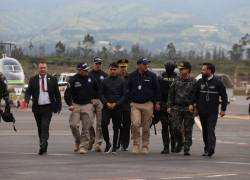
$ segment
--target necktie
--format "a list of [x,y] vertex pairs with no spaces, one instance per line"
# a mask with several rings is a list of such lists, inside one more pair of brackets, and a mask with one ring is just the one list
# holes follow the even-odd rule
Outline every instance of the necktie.
[[45,87],[44,76],[41,77],[42,81],[41,83],[42,91],[45,92],[46,92]]

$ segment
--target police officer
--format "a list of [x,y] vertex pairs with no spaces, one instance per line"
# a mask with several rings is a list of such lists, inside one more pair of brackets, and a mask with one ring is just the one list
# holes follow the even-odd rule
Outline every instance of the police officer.
[[[215,131],[215,127],[217,122],[218,114],[222,117],[225,115],[226,107],[227,107],[228,99],[226,89],[221,80],[214,76],[215,70],[215,66],[210,63],[204,63],[202,67],[201,74],[202,72],[202,78],[198,80],[198,81],[195,87],[195,101],[200,119],[202,127],[203,137],[204,144],[205,144],[203,156],[209,156],[209,157],[213,155],[215,151],[216,140]],[[221,98],[221,109],[220,114],[219,112],[220,96]]]
[[[96,152],[101,152],[101,146],[103,137],[102,134],[101,125],[102,111],[103,105],[100,100],[99,93],[96,91],[94,91],[94,93],[92,101],[94,109],[94,114],[96,122],[95,123],[96,126],[95,127],[91,127],[90,131],[91,141],[89,149],[93,149],[92,148],[94,142],[94,148]],[[93,68],[89,73],[90,76],[94,77],[94,78],[98,84],[99,87],[101,83],[107,76],[107,75],[102,69],[102,64],[103,60],[101,58],[97,57],[96,56],[93,60]]]
[[169,92],[168,103],[168,111],[171,115],[171,121],[174,131],[175,136],[177,143],[177,147],[176,145],[175,152],[177,153],[181,152],[183,146],[184,144],[184,155],[189,157],[190,153],[190,148],[192,144],[192,133],[194,121],[193,104],[193,99],[192,99],[194,91],[194,86],[196,82],[195,78],[190,77],[191,68],[191,64],[186,61],[181,63],[179,67],[180,73],[180,77],[177,78],[173,83],[171,87]]
[[102,123],[101,123],[103,135],[104,139],[106,143],[105,153],[109,153],[111,149],[111,144],[110,142],[108,126],[110,122],[110,119],[112,119],[113,129],[114,133],[113,134],[113,141],[112,154],[116,154],[118,143],[118,138],[120,129],[121,119],[121,106],[124,102],[126,98],[127,92],[126,84],[125,84],[124,80],[120,77],[119,76],[119,72],[117,63],[111,63],[109,67],[109,76],[102,81],[101,85],[100,94],[100,98],[104,106],[102,112]]
[[[130,103],[128,99],[129,98],[127,98],[121,107],[121,115],[122,117],[121,122],[120,133],[119,142],[119,146],[120,146],[122,151],[127,151],[129,145],[130,137],[130,130],[131,122],[130,111],[131,113],[130,107]],[[128,65],[129,61],[126,59],[121,59],[117,61],[119,67],[120,73],[119,73],[121,78],[124,79],[125,83],[128,84]]]
[[[70,127],[73,135],[75,139],[75,145],[74,152],[80,152],[80,154],[85,154],[89,151],[90,137],[90,128],[93,124],[93,105],[91,101],[93,97],[93,92],[98,91],[98,87],[96,82],[93,77],[88,75],[89,66],[85,63],[79,63],[77,66],[77,74],[71,77],[69,81],[68,86],[65,92],[64,97],[66,103],[69,107],[71,114],[69,120]],[[80,124],[81,122],[81,133],[79,130]]]
[[[132,125],[133,145],[132,152],[136,154],[140,153],[147,154],[149,153],[149,147],[150,127],[152,120],[154,106],[157,111],[161,110],[160,109],[160,91],[158,82],[156,74],[148,70],[148,64],[151,62],[145,58],[140,58],[137,62],[137,70],[133,72],[129,75],[129,81],[128,85],[129,91],[129,97],[131,101],[131,115]],[[142,126],[142,136],[140,131]],[[143,144],[140,144],[141,140]],[[141,145],[143,146],[141,150]]]
[[175,79],[176,79],[177,75],[174,71],[176,67],[176,63],[172,61],[170,61],[165,64],[165,72],[163,72],[159,78],[159,82],[161,93],[161,102],[160,100],[161,109],[158,114],[159,114],[159,118],[161,122],[162,126],[162,136],[163,144],[164,148],[161,153],[164,154],[169,154],[169,146],[170,140],[171,138],[171,152],[174,152],[176,143],[175,140],[173,130],[170,121],[169,115],[167,111],[167,102],[169,90],[171,85]]

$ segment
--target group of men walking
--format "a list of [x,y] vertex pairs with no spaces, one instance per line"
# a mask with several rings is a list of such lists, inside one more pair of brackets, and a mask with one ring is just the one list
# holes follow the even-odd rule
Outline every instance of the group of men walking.
[[[96,57],[93,61],[93,67],[91,71],[87,63],[81,63],[77,65],[77,72],[69,81],[64,96],[65,101],[68,107],[71,112],[69,120],[69,124],[75,141],[74,151],[81,154],[85,154],[93,149],[97,152],[102,152],[101,146],[104,138],[106,147],[102,150],[106,153],[116,154],[119,149],[127,151],[131,139],[133,140],[132,145],[132,153],[136,154],[140,153],[145,154],[149,154],[150,134],[150,129],[151,125],[161,121],[163,146],[162,154],[167,154],[171,152],[178,153],[184,149],[184,155],[190,155],[190,148],[192,144],[192,134],[195,115],[199,115],[203,129],[204,151],[204,156],[211,156],[214,154],[216,141],[215,130],[218,114],[224,116],[228,100],[225,87],[221,81],[214,76],[215,68],[213,64],[209,63],[204,63],[202,67],[202,79],[197,81],[190,76],[191,70],[191,64],[188,62],[183,62],[177,66],[174,62],[170,61],[165,64],[166,71],[159,76],[159,77],[148,69],[149,60],[145,58],[141,58],[137,60],[137,69],[128,75],[128,59],[122,59],[109,65],[108,74],[101,70],[102,58]],[[60,112],[61,108],[61,99],[57,84],[57,80],[54,77],[47,75],[47,64],[42,61],[39,65],[39,74],[30,79],[29,86],[26,92],[25,97],[27,104],[32,96],[33,103],[33,111],[37,123],[40,142],[40,147],[39,154],[41,155],[47,152],[49,133],[49,126],[52,115],[52,112]],[[111,144],[108,125],[109,126],[111,119],[113,127],[113,136]],[[177,67],[179,70],[179,75],[174,71]],[[219,107],[221,99],[221,110],[219,113]]]

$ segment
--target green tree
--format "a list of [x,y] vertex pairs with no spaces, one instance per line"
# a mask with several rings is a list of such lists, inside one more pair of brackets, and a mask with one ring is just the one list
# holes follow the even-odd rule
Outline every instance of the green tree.
[[230,56],[231,60],[236,61],[242,60],[241,59],[243,50],[241,45],[240,45],[236,43],[232,46],[232,50],[229,51]]
[[66,49],[64,44],[60,41],[55,45],[55,47],[57,56],[60,56],[64,54],[65,50]]
[[94,51],[95,40],[93,36],[89,34],[85,35],[83,42],[83,53],[84,59],[91,59],[94,55],[95,52]]
[[166,55],[168,60],[176,60],[176,50],[175,46],[172,42],[168,44],[166,48]]

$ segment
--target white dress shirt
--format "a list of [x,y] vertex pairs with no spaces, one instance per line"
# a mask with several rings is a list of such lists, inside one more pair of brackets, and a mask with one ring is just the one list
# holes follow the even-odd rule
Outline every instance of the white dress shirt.
[[46,105],[51,103],[49,97],[48,91],[47,80],[47,75],[44,76],[44,83],[45,93],[42,89],[42,78],[39,74],[39,94],[38,105]]

